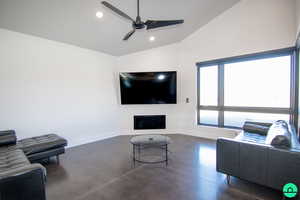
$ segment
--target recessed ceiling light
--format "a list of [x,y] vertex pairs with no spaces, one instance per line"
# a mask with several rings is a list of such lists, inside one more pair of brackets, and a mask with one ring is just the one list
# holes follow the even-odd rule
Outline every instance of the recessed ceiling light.
[[99,11],[96,13],[96,17],[101,18],[102,18],[104,14],[102,14],[104,13]]
[[155,37],[153,36],[152,35],[149,39],[149,41],[153,42],[154,40],[155,42]]
[[158,80],[164,80],[165,79],[165,75],[161,74],[158,76]]

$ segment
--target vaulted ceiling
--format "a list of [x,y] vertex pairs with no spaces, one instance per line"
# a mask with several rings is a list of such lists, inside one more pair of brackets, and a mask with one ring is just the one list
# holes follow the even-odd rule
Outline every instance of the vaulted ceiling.
[[[125,42],[122,39],[126,33],[132,29],[130,22],[116,15],[102,5],[100,0],[0,0],[0,28],[3,28],[48,39],[66,43],[118,56],[169,44],[180,41],[238,2],[240,0],[140,0],[141,11],[142,20],[153,19],[161,20],[176,19],[185,19],[185,24],[171,27],[148,31],[144,30],[140,30],[129,40]],[[106,0],[134,18],[136,17],[136,0]],[[95,16],[97,11],[103,12],[104,16],[100,19]],[[153,36],[157,39],[153,42],[149,42],[149,36]]]

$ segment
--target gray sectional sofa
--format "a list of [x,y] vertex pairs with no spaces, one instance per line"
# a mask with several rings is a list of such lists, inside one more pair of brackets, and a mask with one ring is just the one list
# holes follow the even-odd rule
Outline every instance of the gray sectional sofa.
[[43,159],[55,155],[57,156],[63,152],[64,152],[64,148],[67,144],[66,140],[54,134],[48,135],[17,141],[16,132],[12,130],[10,131],[0,131],[0,200],[45,200],[46,198],[45,190],[46,170],[41,164],[31,163],[39,159]]
[[244,125],[244,129],[235,139],[221,138],[217,139],[217,171],[226,174],[228,183],[230,180],[230,176],[236,177],[255,183],[273,188],[280,191],[285,183],[294,183],[300,187],[300,145],[296,133],[295,128],[283,121],[278,121],[273,124],[269,124],[252,122],[253,123],[248,122]]

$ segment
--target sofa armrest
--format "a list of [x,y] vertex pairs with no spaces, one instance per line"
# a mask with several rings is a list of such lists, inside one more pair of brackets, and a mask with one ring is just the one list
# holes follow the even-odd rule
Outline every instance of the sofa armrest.
[[38,164],[29,164],[31,165],[22,166],[24,167],[17,168],[3,172],[0,171],[0,181],[5,178],[11,177],[15,177],[20,175],[25,174],[31,171],[39,169],[43,172],[45,178],[46,176],[46,170],[42,165]]
[[239,176],[239,142],[233,139],[223,138],[218,138],[217,141],[217,171],[220,172],[224,173],[228,175]]
[[0,131],[0,136],[12,135],[16,135],[15,131],[13,130],[6,130],[4,131]]
[[37,164],[33,164],[26,167],[10,171],[4,177],[3,173],[0,179],[0,194],[1,200],[29,200],[27,199],[34,200],[46,200],[45,185],[45,169],[41,165]]
[[0,136],[0,147],[2,146],[15,145],[17,140],[16,136],[14,135],[2,135],[4,136]]
[[16,135],[14,130],[8,130],[6,131],[0,131],[0,147],[3,146],[11,145],[15,145],[17,140]]

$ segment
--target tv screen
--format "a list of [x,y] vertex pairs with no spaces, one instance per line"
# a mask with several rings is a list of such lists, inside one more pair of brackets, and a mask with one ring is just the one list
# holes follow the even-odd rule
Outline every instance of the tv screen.
[[120,80],[121,100],[121,104],[176,104],[177,100],[177,84],[176,71],[169,71],[167,72],[147,72],[125,73],[120,73]]

